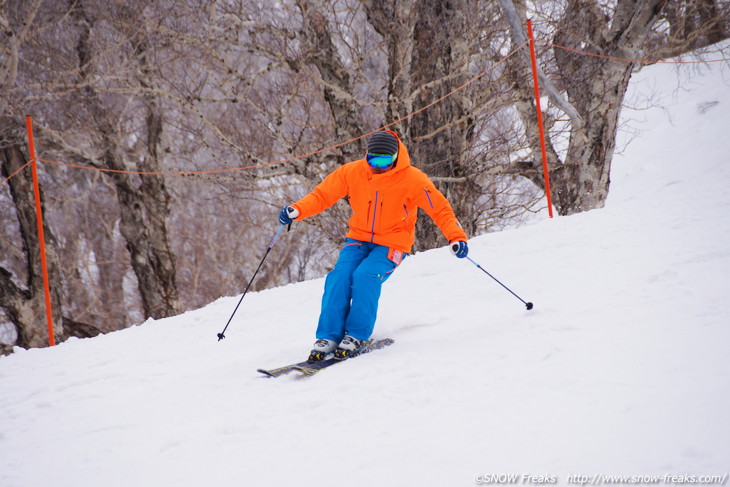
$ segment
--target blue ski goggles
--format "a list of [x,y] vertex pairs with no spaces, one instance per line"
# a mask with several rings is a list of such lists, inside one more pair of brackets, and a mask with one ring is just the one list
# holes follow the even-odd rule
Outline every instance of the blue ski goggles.
[[396,154],[391,155],[369,154],[366,155],[366,159],[368,163],[372,168],[376,168],[383,169],[388,167],[394,163],[397,158],[397,151]]

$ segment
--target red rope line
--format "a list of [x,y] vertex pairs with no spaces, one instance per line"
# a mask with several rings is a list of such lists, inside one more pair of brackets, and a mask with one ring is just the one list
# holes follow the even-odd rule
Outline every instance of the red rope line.
[[593,53],[552,43],[544,40],[534,39],[538,42],[560,49],[580,54],[601,58],[619,61],[643,64],[697,64],[730,61],[730,59],[700,60],[692,61],[677,61],[655,60],[636,59],[624,58]]
[[5,184],[7,182],[29,165],[31,164],[31,161],[28,161],[2,181],[2,184]]
[[[387,129],[428,109],[469,86],[483,77],[512,56],[528,44],[529,39],[510,52],[503,58],[453,90],[423,107],[379,128],[346,141],[314,151],[289,158],[264,163],[231,168],[227,168],[197,171],[138,171],[101,168],[37,158],[36,161],[79,169],[103,172],[142,175],[204,175],[247,170],[275,165],[302,159],[333,150],[357,141],[378,131]],[[720,59],[700,61],[676,61],[654,60],[624,58],[593,53],[553,43],[544,40],[534,39],[538,42],[563,50],[589,56],[618,61],[645,64],[695,64],[730,61],[730,59]],[[28,165],[30,161],[3,180],[3,185]]]
[[46,159],[38,158],[37,160],[41,162],[79,169],[110,173],[132,174],[139,175],[197,175],[236,171],[264,166],[284,162],[284,160],[267,163],[263,164],[232,168],[228,168],[200,171],[139,171],[112,169],[89,166],[55,161]]
[[528,41],[525,42],[513,50],[495,64],[484,70],[469,80],[443,96],[415,111],[379,128],[344,142],[301,155],[285,159],[258,164],[232,168],[228,168],[199,171],[134,171],[102,168],[61,162],[40,158],[36,159],[41,162],[74,168],[101,172],[143,175],[203,175],[239,171],[270,166],[305,158],[309,157],[341,147],[366,137],[378,131],[386,129],[418,114],[426,110],[447,98],[462,90],[483,77],[512,56],[526,45]]

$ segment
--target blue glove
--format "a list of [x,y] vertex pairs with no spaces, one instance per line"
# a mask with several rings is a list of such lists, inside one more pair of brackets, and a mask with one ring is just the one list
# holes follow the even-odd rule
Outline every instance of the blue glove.
[[287,225],[291,223],[299,214],[297,209],[291,206],[285,206],[281,211],[278,219],[280,224]]
[[455,241],[449,245],[450,252],[458,258],[465,258],[468,254],[468,247],[466,241]]

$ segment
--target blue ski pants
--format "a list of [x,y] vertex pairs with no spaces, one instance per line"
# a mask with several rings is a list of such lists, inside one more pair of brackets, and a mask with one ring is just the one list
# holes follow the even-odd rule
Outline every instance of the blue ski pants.
[[335,267],[326,277],[320,317],[316,334],[317,339],[327,339],[340,342],[346,333],[360,340],[367,340],[372,334],[374,327],[382,285],[392,274],[398,265],[388,257],[389,247],[347,238],[345,246],[341,250]]

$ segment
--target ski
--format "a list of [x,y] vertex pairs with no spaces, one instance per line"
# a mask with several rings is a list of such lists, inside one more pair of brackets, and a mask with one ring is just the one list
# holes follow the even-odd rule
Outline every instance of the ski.
[[[268,377],[278,377],[295,371],[308,376],[313,375],[324,369],[349,359],[342,359],[328,358],[321,361],[305,361],[273,369],[257,369],[257,371]],[[357,354],[348,358],[354,358],[360,355],[374,351],[383,348],[392,344],[395,340],[388,338],[382,338],[384,339],[368,340]]]

